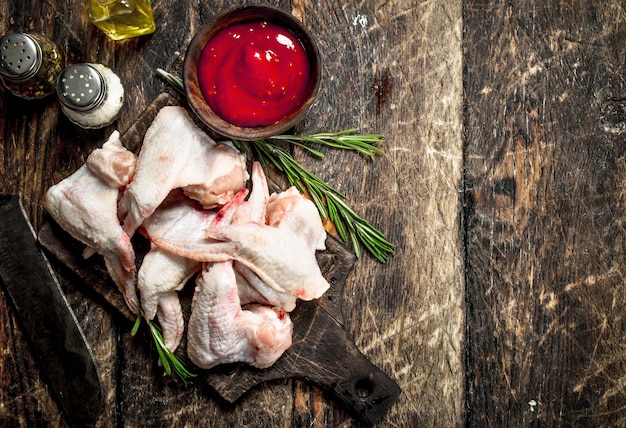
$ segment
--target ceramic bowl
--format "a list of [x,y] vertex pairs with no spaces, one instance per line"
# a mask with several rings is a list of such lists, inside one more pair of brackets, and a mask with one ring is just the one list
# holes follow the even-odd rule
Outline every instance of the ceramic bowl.
[[[303,24],[292,15],[274,7],[255,5],[247,5],[230,10],[215,17],[210,21],[204,24],[194,36],[185,54],[183,69],[183,78],[186,94],[191,108],[200,119],[210,128],[217,133],[229,138],[248,141],[261,139],[285,133],[303,118],[317,97],[321,78],[321,61],[315,41]],[[204,48],[209,40],[218,32],[232,25],[252,21],[267,21],[287,29],[301,42],[307,54],[310,67],[310,78],[307,85],[304,99],[297,108],[278,121],[269,125],[257,127],[241,127],[228,122],[221,117],[210,107],[201,91],[198,76],[198,63]]]

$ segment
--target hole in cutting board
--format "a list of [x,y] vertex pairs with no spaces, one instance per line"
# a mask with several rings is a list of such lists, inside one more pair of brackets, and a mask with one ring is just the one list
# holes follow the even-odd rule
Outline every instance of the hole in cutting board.
[[361,379],[356,382],[355,387],[356,394],[361,398],[366,398],[371,395],[374,389],[374,384],[368,379]]

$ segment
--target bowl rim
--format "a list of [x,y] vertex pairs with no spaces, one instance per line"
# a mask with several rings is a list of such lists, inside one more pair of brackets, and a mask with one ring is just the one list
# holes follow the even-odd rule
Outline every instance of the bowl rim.
[[[215,15],[208,21],[202,24],[190,42],[186,51],[183,64],[183,83],[188,102],[192,110],[201,121],[211,129],[223,136],[234,139],[245,141],[249,141],[267,138],[284,133],[291,128],[303,118],[317,98],[321,84],[321,59],[316,41],[310,32],[301,21],[290,13],[276,7],[257,4],[250,4],[235,7]],[[197,64],[199,57],[210,38],[223,29],[235,24],[256,21],[261,19],[279,24],[293,33],[304,47],[309,59],[311,73],[305,98],[298,108],[284,118],[272,124],[258,127],[243,127],[232,124],[226,121],[212,110],[206,101],[200,90],[197,75]]]

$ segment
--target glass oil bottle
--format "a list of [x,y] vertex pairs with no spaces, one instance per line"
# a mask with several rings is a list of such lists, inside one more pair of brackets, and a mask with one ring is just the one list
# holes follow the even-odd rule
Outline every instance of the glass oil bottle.
[[85,0],[85,5],[90,21],[113,40],[120,40],[150,34],[155,31],[156,27],[153,15],[151,0]]

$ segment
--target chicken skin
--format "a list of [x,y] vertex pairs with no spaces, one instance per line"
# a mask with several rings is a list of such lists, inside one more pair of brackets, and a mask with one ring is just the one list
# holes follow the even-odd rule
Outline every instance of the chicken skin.
[[[291,191],[282,196],[273,196],[274,202],[270,205],[271,198],[265,198],[267,186],[260,164],[256,163],[256,172],[253,172],[253,188],[249,199],[237,207],[232,224],[206,230],[206,240],[190,240],[170,239],[160,236],[151,236],[152,242],[166,250],[185,257],[204,262],[218,262],[232,260],[236,263],[235,269],[243,279],[252,278],[251,274],[258,278],[247,282],[251,286],[260,281],[276,292],[289,294],[303,300],[310,300],[318,298],[329,288],[329,284],[323,276],[315,257],[315,249],[323,244],[326,236],[318,214],[314,218],[310,214],[310,206],[305,198]],[[266,225],[266,217],[271,218],[275,225]],[[291,302],[286,301],[287,308],[291,308]],[[258,288],[257,293],[264,294]],[[268,206],[273,210],[266,210]]]
[[207,209],[227,203],[245,184],[248,178],[244,156],[229,142],[217,144],[199,128],[195,125],[183,107],[167,106],[161,109],[145,134],[142,147],[138,157],[135,175],[119,203],[125,232],[131,237],[146,218],[150,216],[173,189],[182,188],[186,195],[196,200]]
[[119,139],[119,133],[115,131],[100,149],[94,150],[89,156],[86,163],[73,174],[47,190],[45,198],[47,210],[56,222],[76,239],[88,246],[85,255],[94,251],[102,255],[109,273],[123,295],[129,308],[135,313],[137,299],[135,287],[136,274],[135,253],[128,236],[124,231],[118,218],[117,207],[120,190],[132,176],[135,166],[135,156],[123,147]]
[[294,311],[296,305],[296,297],[290,293],[277,291],[270,287],[264,282],[250,269],[238,262],[233,262],[241,304],[244,305],[250,303],[257,303],[280,308],[288,312]]
[[250,222],[265,223],[266,213],[266,209],[269,198],[269,193],[267,180],[261,165],[257,160],[252,165],[251,179],[252,189],[247,200],[238,205],[232,220],[232,224],[237,224]]
[[273,194],[269,197],[266,208],[268,225],[290,230],[301,235],[313,251],[325,249],[326,232],[320,219],[319,213],[313,202],[302,195],[296,188],[292,186],[285,191]]
[[[146,319],[152,320],[156,315],[162,328],[163,335],[166,346],[173,352],[179,345],[184,334],[184,322],[182,310],[177,292],[181,290],[194,274],[200,271],[201,263],[165,251],[153,245],[143,259],[137,275],[137,285],[140,295],[142,308]],[[201,238],[205,230],[215,219],[217,211],[204,209],[195,201],[188,198],[179,191],[174,190],[168,197],[143,224],[141,228],[148,235],[152,234],[190,239],[197,239]]]
[[[254,161],[249,176],[244,156],[230,142],[216,143],[193,122],[183,107],[168,106],[160,110],[145,135],[138,158],[122,146],[117,131],[102,146],[91,153],[84,165],[73,174],[49,189],[46,195],[47,209],[58,224],[86,246],[84,255],[100,253],[113,280],[123,294],[129,308],[149,320],[158,318],[166,348],[173,352],[178,348],[187,330],[187,355],[199,368],[208,369],[219,364],[241,362],[263,369],[273,365],[292,344],[293,325],[289,313],[295,309],[297,299],[310,300],[321,297],[329,286],[317,263],[316,252],[325,248],[326,234],[315,205],[294,188],[270,195],[267,180],[260,162]],[[195,287],[186,327],[178,292],[188,285]],[[138,230],[152,243],[147,253],[139,250],[136,258],[131,239]],[[251,191],[245,186],[251,177]]]
[[258,368],[268,368],[291,346],[292,340],[293,326],[289,317],[282,309],[259,305],[249,305],[242,309],[234,272],[231,261],[224,262],[205,264],[201,274],[197,278],[189,322],[187,351],[191,361],[199,367],[207,369],[219,364],[238,362],[244,362]]
[[222,226],[216,229],[210,228],[205,232],[208,239],[197,241],[186,241],[170,240],[159,237],[151,237],[152,242],[166,250],[198,261],[215,262],[234,260],[254,272],[263,282],[276,291],[291,294],[302,300],[310,300],[318,298],[329,288],[329,284],[323,276],[314,254],[301,236],[291,230],[253,223]]
[[[202,273],[196,278],[196,285],[188,327],[188,355],[195,364],[202,368],[210,368],[219,364],[238,362],[244,362],[259,368],[270,367],[292,344],[292,323],[287,313],[278,307],[267,306],[255,303],[242,308],[240,292],[244,280],[235,273],[232,260],[222,262],[204,263]],[[248,200],[244,200],[248,190],[241,190],[218,214],[208,230],[217,230],[237,221],[247,221],[253,218],[263,218],[268,188],[263,186],[265,179],[259,164],[254,164],[253,169],[253,188]],[[254,302],[266,302],[267,298],[257,293]],[[246,290],[251,291],[249,285]]]
[[[296,298],[291,294],[274,290],[266,284],[253,272],[248,268],[235,260],[233,266],[235,271],[240,298],[242,305],[253,302],[281,308],[288,312],[292,311],[296,304]],[[248,199],[238,206],[233,216],[232,223],[237,224],[252,222],[259,223],[265,223],[268,202],[270,198],[267,180],[260,163],[256,160],[252,165],[251,179],[252,183],[252,190]]]

